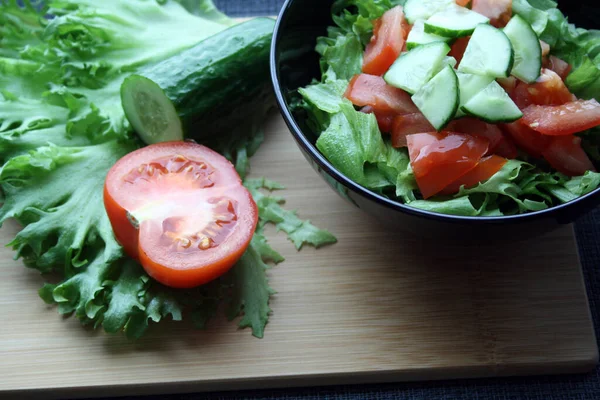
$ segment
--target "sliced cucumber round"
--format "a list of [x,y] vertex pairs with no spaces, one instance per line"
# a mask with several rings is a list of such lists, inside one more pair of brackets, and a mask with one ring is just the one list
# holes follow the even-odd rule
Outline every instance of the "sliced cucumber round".
[[126,117],[141,139],[147,144],[151,144],[168,141],[176,141],[183,140],[183,131],[181,121],[173,104],[158,84],[148,78],[138,75],[131,75],[124,80],[120,90],[122,104]]
[[514,50],[514,65],[511,74],[517,78],[527,83],[533,83],[538,79],[541,73],[542,61],[542,49],[537,35],[529,23],[518,15],[515,15],[504,28],[504,32],[511,42]]
[[472,11],[466,8],[455,5],[434,14],[424,22],[424,29],[425,33],[433,34],[445,37],[456,38],[471,35],[479,24],[487,24],[490,20],[486,17],[478,13]]
[[493,77],[463,73],[457,71],[457,75],[459,82],[460,99],[459,108],[455,117],[461,117],[465,115],[461,108],[463,106],[472,98],[488,86],[494,79]]
[[505,33],[494,27],[486,24],[482,24],[477,26],[470,40],[458,69],[459,71],[474,74],[489,76],[495,78],[504,78],[509,76],[513,67],[514,61],[514,52],[511,42]]
[[424,20],[417,20],[414,24],[407,38],[406,45],[408,50],[411,50],[420,45],[436,42],[449,42],[451,38],[425,33],[424,28]]
[[459,105],[459,85],[457,75],[451,66],[446,65],[443,69],[418,91],[411,99],[435,129],[439,131],[446,126],[455,115]]
[[455,6],[454,0],[407,0],[404,6],[404,10],[405,16],[410,24],[414,24],[418,20],[426,20],[434,14],[439,11]]
[[436,42],[420,46],[399,57],[384,76],[384,80],[390,85],[404,90],[412,94],[415,93],[435,75],[440,70],[446,54],[450,51],[450,47],[444,42]]
[[496,81],[492,81],[489,85],[469,100],[462,108],[465,113],[476,117],[489,123],[508,122],[513,122],[521,118],[523,114],[506,92]]

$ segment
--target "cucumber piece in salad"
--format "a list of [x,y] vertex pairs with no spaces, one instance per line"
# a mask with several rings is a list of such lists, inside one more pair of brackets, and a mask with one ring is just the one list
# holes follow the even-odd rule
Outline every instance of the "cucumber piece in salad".
[[406,18],[410,24],[415,24],[417,20],[425,20],[427,19],[437,12],[455,6],[455,0],[407,0],[404,6],[404,12]]
[[513,68],[514,60],[514,52],[511,42],[505,33],[498,29],[486,24],[482,24],[477,26],[470,40],[458,69],[459,71],[468,73],[488,76],[496,78],[504,78],[509,76]]
[[425,84],[441,69],[445,56],[450,51],[450,47],[446,43],[440,42],[436,42],[420,46],[402,55],[397,59],[384,76],[384,80],[390,85],[404,90],[412,94],[416,93]]
[[466,115],[461,108],[463,106],[472,98],[487,87],[495,79],[492,77],[464,73],[460,72],[457,72],[457,76],[459,81],[460,101],[459,108],[455,117],[461,117]]
[[411,50],[418,46],[435,42],[449,42],[451,38],[425,33],[424,28],[424,20],[417,20],[414,24],[407,38],[406,45],[407,49]]
[[466,8],[455,5],[450,8],[432,15],[424,24],[424,29],[425,33],[433,34],[451,38],[456,38],[471,35],[479,24],[486,24],[490,22],[488,18],[478,13],[472,11]]
[[523,114],[506,92],[496,81],[492,81],[488,86],[470,99],[462,108],[465,113],[476,117],[490,123],[509,122],[513,122],[521,118]]
[[503,31],[511,42],[514,50],[514,65],[511,74],[517,78],[527,83],[534,83],[539,77],[541,72],[542,62],[542,49],[537,35],[529,23],[525,21],[521,16],[515,15],[506,26]]
[[417,92],[412,98],[413,102],[419,109],[435,129],[439,131],[449,123],[454,117],[457,111],[460,99],[458,78],[454,70],[450,65],[446,65],[443,69]]

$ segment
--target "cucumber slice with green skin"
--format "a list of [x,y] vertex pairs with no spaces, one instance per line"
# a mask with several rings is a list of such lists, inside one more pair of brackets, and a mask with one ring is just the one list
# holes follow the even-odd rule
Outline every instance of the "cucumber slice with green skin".
[[465,113],[483,120],[488,123],[513,122],[521,118],[523,114],[501,86],[496,81],[492,81],[488,86],[469,100],[462,108]]
[[542,49],[537,35],[529,23],[525,21],[521,16],[515,15],[509,22],[503,30],[511,42],[514,50],[514,65],[510,74],[527,83],[533,83],[538,79],[541,73],[542,61]]
[[433,34],[445,37],[456,38],[471,35],[479,24],[487,24],[490,20],[486,17],[480,14],[465,8],[454,5],[455,6],[432,15],[424,24],[424,29],[425,33]]
[[461,108],[463,106],[472,98],[487,87],[495,79],[492,77],[464,73],[460,72],[457,72],[457,76],[459,81],[459,85],[460,97],[459,108],[455,117],[461,117],[466,115]]
[[425,33],[424,28],[424,20],[417,20],[414,24],[407,38],[406,45],[408,50],[411,50],[418,46],[435,42],[449,42],[451,38]]
[[121,100],[123,108],[128,119],[134,129],[142,140],[147,144],[151,144],[168,141],[178,141],[183,140],[184,136],[181,121],[172,102],[158,84],[147,78],[139,75],[131,75],[125,79],[121,87]]
[[440,69],[445,56],[450,51],[450,47],[446,43],[440,42],[436,42],[420,46],[399,57],[384,76],[384,80],[390,85],[404,90],[412,94],[415,93],[433,77]]
[[454,117],[458,109],[460,97],[459,94],[459,84],[457,76],[454,70],[451,66],[447,65],[412,97],[414,103],[428,120],[435,129],[439,131],[447,125]]
[[404,9],[405,16],[410,24],[414,24],[418,20],[426,20],[434,14],[439,11],[455,6],[455,0],[409,0],[404,5]]
[[494,27],[486,24],[482,24],[477,26],[470,40],[458,69],[459,71],[467,73],[489,76],[495,78],[505,78],[509,76],[513,67],[514,59],[514,52],[511,42],[505,33]]

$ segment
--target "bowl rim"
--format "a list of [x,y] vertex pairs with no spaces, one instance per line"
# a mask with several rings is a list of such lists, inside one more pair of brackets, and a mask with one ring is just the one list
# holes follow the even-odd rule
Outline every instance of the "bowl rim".
[[304,152],[308,153],[315,163],[337,182],[361,196],[387,208],[415,216],[450,223],[495,224],[516,223],[527,222],[542,218],[555,217],[559,214],[573,208],[600,194],[600,187],[589,193],[569,202],[551,207],[543,210],[514,215],[494,216],[463,216],[437,213],[412,207],[378,194],[360,185],[347,177],[330,163],[304,134],[290,111],[281,89],[277,59],[277,49],[281,35],[281,26],[285,21],[285,17],[292,3],[298,0],[285,0],[275,22],[269,60],[271,79],[277,105],[284,120],[296,142]]

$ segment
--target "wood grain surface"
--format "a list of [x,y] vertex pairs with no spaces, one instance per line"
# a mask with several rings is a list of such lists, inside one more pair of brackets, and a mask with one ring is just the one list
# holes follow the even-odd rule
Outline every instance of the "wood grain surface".
[[[38,298],[37,291],[44,281],[35,271],[25,269],[7,248],[0,251],[0,397],[23,395],[42,397],[92,396],[351,383],[549,373],[571,373],[589,370],[597,363],[598,353],[572,229],[568,227],[547,236],[523,243],[503,244],[500,239],[486,247],[474,247],[467,243],[451,246],[419,240],[396,230],[389,230],[340,199],[307,164],[279,116],[274,114],[267,124],[266,142],[252,162],[254,176],[267,176],[288,186],[282,194],[288,201],[287,206],[337,235],[340,243],[317,250],[306,248],[298,253],[282,234],[268,231],[272,245],[286,256],[287,260],[270,271],[271,283],[278,292],[271,303],[274,312],[262,341],[220,318],[212,322],[206,331],[195,331],[185,323],[169,323],[156,327],[137,343],[81,327],[74,318],[65,319]],[[17,229],[9,223],[0,232],[0,242],[6,245]]]

